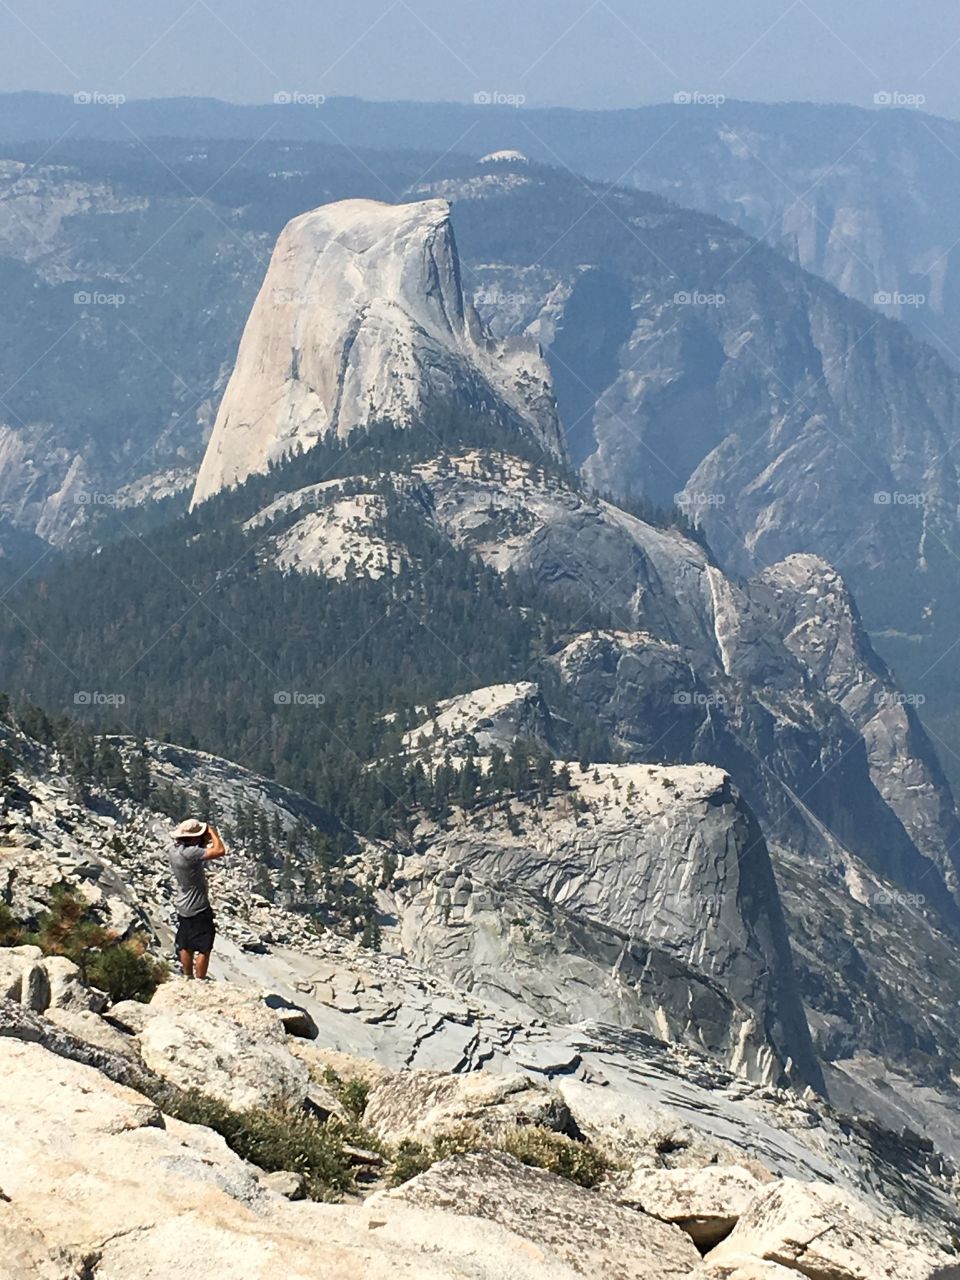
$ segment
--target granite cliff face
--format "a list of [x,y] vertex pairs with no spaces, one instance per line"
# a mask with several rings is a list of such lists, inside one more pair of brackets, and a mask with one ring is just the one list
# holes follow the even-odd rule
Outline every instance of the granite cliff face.
[[757,821],[721,771],[703,767],[597,766],[582,775],[571,765],[571,792],[545,812],[485,813],[448,831],[419,833],[420,859],[406,862],[395,895],[407,952],[483,997],[555,1020],[616,1022],[701,1048],[748,1078],[820,1085],[820,1071],[809,1039],[772,867]]
[[[498,333],[533,333],[547,349],[572,458],[599,491],[681,508],[704,531],[725,570],[745,575],[793,553],[814,553],[843,568],[871,624],[921,632],[952,605],[958,483],[953,450],[960,422],[956,371],[935,350],[728,225],[699,219],[647,195],[572,191],[550,171],[515,164],[516,185],[501,184],[478,194],[467,178],[447,185],[481,312]],[[579,251],[573,259],[552,246],[566,225],[575,222]],[[508,222],[524,231],[509,243],[499,228]],[[532,219],[530,210],[548,204],[551,218]]]
[[[954,801],[913,707],[874,653],[840,575],[816,557],[793,557],[743,584],[728,579],[700,546],[675,528],[657,528],[506,455],[467,450],[379,477],[374,490],[500,572],[610,611],[610,626],[580,633],[557,646],[551,661],[564,690],[630,762],[620,788],[604,787],[610,803],[646,779],[629,771],[642,765],[711,764],[727,773],[756,816],[769,847],[817,1051],[833,1063],[892,1052],[932,1080],[939,1047],[960,1045],[960,1027],[942,1000],[941,974],[956,972],[951,939],[957,927]],[[513,837],[503,815],[487,814],[479,825],[422,833],[421,868],[391,908],[406,920],[407,945],[481,991],[492,985],[530,1009],[555,1010],[562,1004],[652,1027],[697,993],[712,1049],[730,1062],[744,1021],[722,913],[708,958],[693,966],[707,982],[676,965],[711,916],[713,861],[692,868],[674,843],[666,859],[653,853],[655,838],[640,810],[600,804],[593,819],[556,814],[523,822],[523,836]],[[383,561],[369,549],[388,536],[377,516],[363,518],[362,483],[354,482],[346,520],[339,515],[343,485],[336,481],[287,492],[248,521],[265,565],[283,554],[285,567],[306,575],[381,574]],[[565,759],[565,726],[533,685],[503,685],[458,698],[404,737],[405,751],[434,761],[531,738]],[[639,901],[657,902],[656,867],[673,866],[663,893],[701,895],[676,917],[655,907],[642,924],[629,914]],[[393,561],[419,567],[413,543],[389,545]],[[676,945],[664,946],[655,931],[663,919],[678,929]],[[919,930],[930,965],[908,963]],[[720,999],[709,991],[718,971],[735,983]],[[646,888],[624,887],[622,867],[635,866]],[[746,1035],[751,1046],[764,1017]]]
[[292,452],[305,450],[325,435],[347,436],[351,431],[382,419],[405,425],[428,408],[449,405],[490,413],[528,431],[545,449],[559,452],[561,445],[549,374],[532,339],[495,340],[486,333],[464,292],[448,204],[439,200],[401,206],[356,200],[325,206],[294,220],[282,233],[245,331],[194,491],[194,504]]
[[[800,265],[885,315],[898,317],[954,364],[959,321],[956,290],[957,251],[950,212],[957,198],[957,176],[951,157],[960,139],[955,121],[933,117],[905,101],[897,111],[897,93],[880,94],[879,110],[797,103],[773,105],[730,102],[711,112],[665,107],[633,113],[633,130],[624,120],[616,146],[623,148],[624,162],[645,151],[642,161],[630,171],[630,184],[727,219],[777,248]],[[569,160],[577,170],[612,179],[623,172],[611,154],[604,170],[584,155],[584,165]],[[669,142],[646,151],[646,143],[669,124]]]
[[[549,385],[535,345],[546,351],[570,452],[601,488],[680,505],[704,529],[726,570],[745,574],[799,551],[839,565],[855,591],[869,629],[920,635],[933,649],[917,676],[948,646],[955,589],[957,381],[950,364],[895,323],[859,306],[736,227],[636,191],[592,187],[508,154],[486,164],[447,161],[430,184],[399,175],[393,187],[421,201],[416,207],[358,203],[387,221],[417,218],[403,209],[438,208],[430,196],[453,202],[459,262],[447,231],[411,230],[408,283],[376,276],[377,246],[353,255],[323,215],[299,212],[321,192],[347,210],[372,179],[356,161],[325,176],[294,146],[297,178],[258,185],[262,158],[247,158],[238,171],[254,195],[231,204],[231,185],[211,214],[158,194],[109,153],[68,150],[64,165],[24,173],[21,161],[4,168],[3,264],[11,302],[3,378],[12,388],[3,440],[8,462],[0,509],[8,519],[58,545],[83,534],[93,516],[177,487],[202,451],[235,356],[237,340],[277,231],[291,217],[307,245],[311,215],[346,308],[328,297],[314,251],[275,262],[276,280],[261,295],[257,325],[276,312],[268,399],[248,366],[247,408],[230,420],[241,436],[260,412],[269,416],[271,444],[237,447],[258,466],[293,444],[290,414],[303,401],[306,440],[369,417],[369,406],[407,418],[421,387],[526,424],[541,441],[556,438]],[[371,312],[345,366],[344,422],[336,426],[338,373],[328,371],[316,386],[296,375],[329,338],[333,370],[364,307],[363,262],[370,259],[370,293],[394,300]],[[722,116],[678,108],[685,129],[705,131],[703,147],[722,168]],[[216,150],[182,156],[174,146],[169,162],[217,183]],[[521,344],[513,353],[489,340],[470,317],[471,298],[492,334]],[[73,303],[74,296],[125,298],[122,306]],[[288,150],[270,154],[271,172],[287,173]],[[23,235],[26,217],[43,225],[41,242]],[[203,477],[219,475],[220,435]],[[125,281],[129,249],[139,262],[137,281]],[[150,251],[162,230],[168,258]],[[393,368],[390,376],[377,358],[393,351]],[[132,408],[127,389],[135,383],[143,392]],[[41,359],[56,340],[56,367]]]
[[[793,557],[744,585],[727,578],[701,546],[674,528],[659,528],[540,474],[534,464],[469,449],[386,477],[387,490],[456,546],[468,548],[498,572],[510,572],[607,607],[615,626],[610,632],[579,635],[554,656],[558,672],[571,691],[612,731],[618,746],[636,760],[712,762],[730,771],[769,830],[793,845],[822,851],[844,845],[876,870],[909,887],[922,878],[929,901],[952,920],[956,911],[943,882],[956,883],[953,799],[914,710],[872,648],[840,575],[815,557]],[[264,558],[305,573],[341,576],[348,560],[365,573],[380,574],[383,557],[369,551],[383,540],[377,509],[365,506],[362,488],[341,511],[341,481],[290,492],[248,520]],[[850,696],[851,690],[872,691],[868,706]],[[412,560],[405,547],[392,546],[392,558]],[[805,628],[790,613],[790,605],[807,619]]]

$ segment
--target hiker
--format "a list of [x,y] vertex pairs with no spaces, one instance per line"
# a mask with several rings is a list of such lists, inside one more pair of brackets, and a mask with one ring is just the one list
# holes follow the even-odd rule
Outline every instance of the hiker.
[[206,979],[215,935],[215,921],[208,894],[205,863],[223,857],[226,851],[221,837],[213,825],[191,818],[180,823],[173,833],[173,844],[169,856],[170,864],[179,889],[176,900],[178,926],[175,943],[184,975],[189,979]]

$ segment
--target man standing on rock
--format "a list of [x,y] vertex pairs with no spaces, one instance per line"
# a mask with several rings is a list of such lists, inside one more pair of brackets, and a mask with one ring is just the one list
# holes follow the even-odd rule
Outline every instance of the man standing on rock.
[[195,819],[186,819],[173,831],[173,844],[169,856],[170,864],[179,889],[176,900],[178,926],[175,943],[184,975],[189,979],[206,979],[215,935],[215,921],[208,894],[205,863],[223,857],[226,851],[222,839],[214,826]]

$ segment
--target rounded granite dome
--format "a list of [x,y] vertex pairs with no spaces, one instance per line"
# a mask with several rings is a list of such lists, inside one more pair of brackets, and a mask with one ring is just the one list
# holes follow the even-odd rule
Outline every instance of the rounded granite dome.
[[501,164],[529,164],[530,160],[526,155],[518,150],[505,149],[489,153],[479,159],[478,165]]

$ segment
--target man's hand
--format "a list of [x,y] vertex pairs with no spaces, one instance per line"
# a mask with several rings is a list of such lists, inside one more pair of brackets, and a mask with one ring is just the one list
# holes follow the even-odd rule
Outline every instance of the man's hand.
[[203,857],[203,861],[215,860],[224,856],[226,852],[225,846],[216,828],[212,824],[208,824],[208,842],[204,850]]

